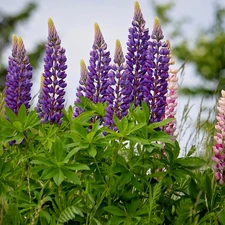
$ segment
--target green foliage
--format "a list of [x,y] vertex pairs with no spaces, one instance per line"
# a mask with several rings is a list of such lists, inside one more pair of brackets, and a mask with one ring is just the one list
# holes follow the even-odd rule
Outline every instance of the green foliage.
[[118,131],[113,131],[99,124],[105,107],[101,104],[94,106],[84,99],[83,101],[90,105],[83,114],[72,120],[72,107],[65,111],[62,125],[48,124],[41,124],[34,110],[27,114],[24,105],[19,110],[16,116],[10,109],[5,108],[7,119],[2,118],[0,124],[0,144],[1,148],[0,165],[0,202],[1,224],[25,224],[50,225],[73,224],[88,224],[92,225],[107,224],[135,224],[220,224],[224,224],[224,206],[225,188],[216,184],[211,169],[207,169],[207,164],[204,159],[191,155],[195,152],[193,147],[186,157],[179,157],[180,149],[178,141],[172,141],[172,137],[164,133],[161,128],[171,120],[165,120],[157,123],[149,124],[147,119],[150,113],[145,104],[130,111],[128,115],[121,120],[114,118]]

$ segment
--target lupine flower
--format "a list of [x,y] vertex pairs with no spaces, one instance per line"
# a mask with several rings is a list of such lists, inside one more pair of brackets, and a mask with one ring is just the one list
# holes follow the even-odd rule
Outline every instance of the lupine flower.
[[164,116],[165,112],[166,100],[167,86],[167,82],[169,66],[169,51],[167,42],[161,40],[164,38],[160,24],[159,19],[155,17],[154,23],[154,27],[152,32],[150,44],[147,53],[147,59],[146,63],[147,75],[145,79],[149,80],[148,86],[143,85],[143,90],[145,87],[144,97],[145,101],[149,101],[150,105],[151,115],[150,122],[156,122],[161,121]]
[[122,49],[121,44],[119,40],[116,40],[116,45],[114,59],[114,63],[111,67],[111,69],[108,76],[109,76],[109,84],[107,91],[107,103],[106,114],[104,120],[106,125],[107,125],[111,128],[113,128],[113,123],[114,125],[113,119],[113,115],[115,115],[120,119],[122,118],[122,114],[121,107],[122,101],[121,84],[121,80],[124,74],[125,70],[125,63],[124,65],[125,60]]
[[95,34],[93,48],[91,52],[90,53],[90,57],[88,69],[88,76],[86,86],[86,91],[85,96],[95,103],[101,102],[103,103],[106,101],[107,95],[106,91],[109,85],[108,80],[108,73],[110,68],[109,64],[111,60],[109,51],[107,51],[107,44],[106,44],[100,29],[97,23],[96,22],[94,26],[95,30]]
[[39,91],[38,100],[35,110],[36,108],[36,111],[38,114],[41,113],[41,109],[42,99],[42,91],[44,82],[44,78],[43,73],[41,73],[40,78],[40,87]]
[[40,110],[39,115],[43,123],[47,122],[51,122],[60,124],[63,116],[62,110],[64,107],[64,100],[65,90],[64,90],[67,85],[65,81],[66,76],[67,76],[65,71],[67,68],[66,62],[65,49],[61,47],[61,41],[58,35],[53,22],[51,18],[48,21],[48,43],[45,48],[45,55],[44,62],[45,60],[44,70],[43,77],[44,75],[43,87],[41,92],[42,96],[40,103]]
[[214,167],[215,176],[215,180],[217,180],[220,184],[224,184],[225,182],[225,153],[224,149],[225,145],[225,92],[223,89],[222,91],[222,96],[219,100],[219,103],[217,108],[218,110],[218,114],[216,118],[217,119],[217,123],[215,127],[215,128],[217,132],[215,136],[214,135],[215,144],[213,147],[214,155],[212,158],[212,159],[214,162],[213,169]]
[[12,40],[12,55],[9,59],[8,66],[8,72],[6,76],[6,85],[5,83],[6,88],[5,95],[6,95],[5,100],[6,104],[4,105],[9,108],[16,114],[18,114],[18,111],[21,105],[24,104],[27,110],[30,108],[31,93],[30,93],[32,85],[31,81],[32,77],[32,68],[29,62],[29,60],[26,54],[26,52],[22,39],[13,35]]
[[146,57],[146,53],[148,46],[148,41],[150,37],[148,29],[144,28],[146,23],[144,19],[138,2],[135,2],[134,9],[134,15],[131,28],[129,28],[129,33],[128,37],[127,48],[128,52],[126,56],[126,65],[127,63],[126,76],[122,80],[121,84],[123,87],[122,93],[124,97],[123,98],[123,102],[122,106],[123,112],[123,116],[126,115],[132,101],[134,102],[134,106],[140,105],[140,104],[144,97],[142,90],[142,85],[145,73],[146,73],[145,65]]
[[[82,61],[81,59],[80,64],[80,76],[79,85],[77,89],[77,93],[76,94],[77,98],[75,102],[75,104],[80,103],[79,97],[84,97],[86,92],[86,84],[88,75],[88,71],[86,67],[86,65],[83,59]],[[76,117],[83,111],[80,107],[76,106],[74,112],[74,117]]]
[[[177,74],[178,71],[175,69],[170,69],[170,67],[168,72],[169,76],[167,79],[168,86],[168,90],[166,96],[166,103],[165,114],[165,118],[173,118],[175,119],[169,123],[165,128],[166,133],[172,135],[170,136],[174,136],[174,133],[176,129],[175,127],[176,119],[173,117],[175,117],[176,111],[175,111],[177,104],[177,96],[178,98],[177,91],[178,87],[177,83],[178,79],[176,74]],[[168,64],[169,64],[169,66],[174,64],[175,63],[171,55],[171,53],[169,56],[170,60]],[[169,41],[167,41],[169,50],[170,50],[170,45]]]

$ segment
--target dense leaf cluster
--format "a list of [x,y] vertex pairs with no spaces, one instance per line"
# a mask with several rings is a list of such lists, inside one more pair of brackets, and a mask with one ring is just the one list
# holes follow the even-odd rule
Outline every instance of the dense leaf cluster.
[[213,177],[213,173],[204,159],[192,156],[193,150],[185,157],[179,157],[180,148],[176,141],[171,141],[171,136],[157,129],[166,125],[170,119],[155,123],[149,124],[149,110],[146,104],[129,111],[128,115],[121,120],[114,118],[118,131],[114,131],[101,125],[99,119],[91,122],[90,118],[103,116],[104,112],[104,105],[100,103],[96,105],[82,97],[80,105],[86,110],[73,120],[73,110],[71,106],[66,112],[65,110],[62,125],[50,124],[41,124],[36,112],[32,111],[27,115],[25,107],[23,104],[16,116],[10,109],[6,109],[7,120],[1,119],[0,126],[0,224],[8,225],[15,224],[38,224],[43,225],[52,224],[90,224],[94,225],[107,224],[178,224],[225,224],[225,213],[224,206],[225,188],[216,184]]

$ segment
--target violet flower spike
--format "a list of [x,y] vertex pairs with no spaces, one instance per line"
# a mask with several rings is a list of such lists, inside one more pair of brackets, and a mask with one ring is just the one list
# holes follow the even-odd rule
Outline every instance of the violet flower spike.
[[[84,60],[81,60],[80,63],[80,76],[79,85],[77,89],[77,93],[76,94],[77,98],[75,102],[75,105],[78,103],[80,103],[80,101],[79,97],[84,97],[86,92],[86,84],[88,75],[88,71],[85,63]],[[82,111],[83,113],[83,109],[78,106],[75,106],[75,108],[74,113],[74,117],[77,117]]]
[[64,90],[67,85],[65,81],[66,76],[67,76],[65,71],[67,68],[66,62],[65,49],[61,47],[61,41],[58,35],[53,22],[51,18],[48,21],[48,42],[45,48],[45,55],[44,62],[45,60],[44,70],[43,77],[44,75],[43,87],[41,92],[42,94],[40,104],[40,109],[39,116],[41,119],[42,124],[46,122],[56,123],[60,124],[63,116],[62,110],[64,107],[65,98],[64,100],[65,90]]
[[108,80],[108,73],[110,69],[110,68],[109,64],[111,60],[109,51],[107,51],[107,45],[104,40],[103,36],[99,27],[97,23],[96,22],[94,26],[95,30],[95,35],[93,47],[92,51],[90,53],[90,57],[88,69],[88,76],[86,86],[86,91],[85,96],[95,103],[99,102],[103,103],[106,101],[107,95],[106,91],[109,85]]
[[167,82],[169,66],[169,59],[170,61],[169,55],[170,51],[169,50],[167,41],[162,41],[163,35],[161,27],[158,18],[155,18],[153,31],[151,36],[153,40],[150,42],[147,54],[146,66],[148,79],[151,80],[150,88],[143,85],[146,91],[145,96],[152,96],[144,100],[149,100],[150,109],[151,113],[150,122],[157,122],[162,120],[165,116],[166,97],[167,89]]
[[216,116],[217,122],[215,128],[217,132],[215,136],[214,137],[215,143],[213,147],[214,155],[211,159],[215,162],[214,163],[213,167],[215,176],[215,180],[219,182],[219,184],[223,185],[225,182],[225,150],[224,152],[225,142],[225,92],[223,89],[221,92],[222,96],[219,100],[218,107],[217,106],[218,111],[218,115]]
[[128,51],[126,57],[126,61],[127,67],[125,75],[122,80],[121,84],[123,88],[122,92],[123,96],[123,102],[122,106],[123,112],[123,116],[126,115],[132,101],[134,102],[134,106],[140,105],[142,100],[144,99],[142,88],[142,84],[146,73],[145,65],[146,57],[146,52],[148,48],[149,40],[150,36],[149,35],[149,30],[144,27],[146,23],[144,19],[138,2],[135,2],[134,7],[134,15],[131,28],[129,28],[129,32],[127,46]]
[[31,84],[32,74],[32,68],[29,62],[29,60],[21,37],[16,37],[14,34],[12,37],[12,55],[13,56],[9,57],[7,73],[6,78],[6,85],[5,83],[6,88],[5,95],[6,95],[5,100],[5,106],[9,108],[16,114],[18,114],[18,111],[21,105],[24,104],[27,110],[30,108],[31,93],[32,82]]
[[121,81],[122,77],[124,74],[125,70],[125,66],[124,64],[125,60],[122,49],[121,44],[119,40],[116,40],[116,45],[114,59],[114,63],[111,67],[111,69],[109,73],[109,81],[110,85],[108,86],[107,93],[107,105],[105,119],[104,117],[105,124],[109,126],[110,128],[115,130],[114,124],[113,117],[115,114],[120,120],[122,117],[122,113],[121,106],[122,102],[121,85]]

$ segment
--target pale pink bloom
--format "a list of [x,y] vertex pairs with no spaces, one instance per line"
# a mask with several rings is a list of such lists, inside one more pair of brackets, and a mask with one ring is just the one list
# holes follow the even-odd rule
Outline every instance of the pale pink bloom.
[[222,97],[219,99],[217,108],[218,112],[218,113],[217,117],[216,115],[217,123],[215,126],[215,128],[217,132],[215,136],[214,137],[215,143],[213,147],[214,155],[212,158],[212,159],[214,162],[213,168],[215,176],[215,180],[219,182],[219,184],[224,184],[225,182],[225,153],[224,149],[225,143],[225,91],[221,91]]

